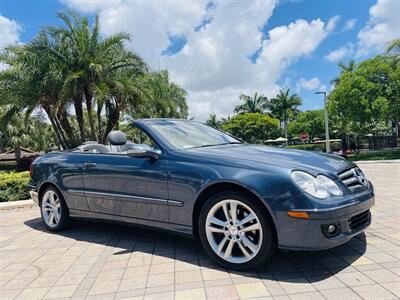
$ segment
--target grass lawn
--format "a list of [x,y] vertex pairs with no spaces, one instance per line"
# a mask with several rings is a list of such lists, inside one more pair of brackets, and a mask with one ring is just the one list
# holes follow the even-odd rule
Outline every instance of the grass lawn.
[[358,154],[352,155],[347,157],[347,159],[354,161],[367,160],[387,160],[400,159],[400,149],[395,149],[397,150],[390,150],[373,152]]

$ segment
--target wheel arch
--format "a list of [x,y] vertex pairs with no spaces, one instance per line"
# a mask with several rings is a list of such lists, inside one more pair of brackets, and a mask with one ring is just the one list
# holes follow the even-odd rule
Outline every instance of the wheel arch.
[[270,218],[275,236],[276,240],[278,240],[278,235],[276,223],[274,216],[271,209],[266,202],[261,199],[259,195],[247,188],[237,183],[229,182],[218,182],[210,185],[204,188],[198,195],[195,202],[193,210],[192,221],[193,234],[196,238],[198,235],[198,228],[197,221],[203,206],[209,198],[213,195],[218,193],[222,191],[230,191],[237,192],[257,201],[261,206],[265,208]]
[[57,190],[64,200],[66,206],[68,207],[67,203],[66,203],[64,195],[59,187],[55,183],[50,181],[45,181],[47,182],[43,182],[38,189],[38,201],[39,207],[41,204],[41,200],[43,192],[49,187],[52,187]]

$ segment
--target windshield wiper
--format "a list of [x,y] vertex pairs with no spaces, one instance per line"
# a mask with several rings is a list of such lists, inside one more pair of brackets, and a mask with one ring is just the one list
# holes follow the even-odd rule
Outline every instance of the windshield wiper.
[[230,144],[242,144],[242,142],[238,142],[240,141],[236,142],[229,142],[225,143],[211,144],[207,144],[199,146],[191,147],[188,149],[199,148],[214,146],[227,145]]

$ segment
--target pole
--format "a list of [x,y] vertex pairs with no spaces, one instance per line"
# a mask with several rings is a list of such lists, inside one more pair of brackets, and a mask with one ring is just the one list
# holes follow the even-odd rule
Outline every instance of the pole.
[[324,108],[325,126],[326,144],[326,152],[329,153],[331,152],[330,144],[329,129],[328,111],[327,110],[327,94],[328,93],[324,92]]

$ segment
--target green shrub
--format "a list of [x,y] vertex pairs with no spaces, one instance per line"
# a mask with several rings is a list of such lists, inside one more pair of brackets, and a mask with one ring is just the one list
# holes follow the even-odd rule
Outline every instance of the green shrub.
[[30,196],[27,187],[30,179],[29,172],[28,171],[22,172],[17,173],[13,172],[8,173],[6,172],[0,172],[0,202],[12,201],[28,199]]
[[[307,144],[291,145],[285,147],[287,148],[303,150],[322,151],[325,151],[325,143],[320,143],[316,144]],[[331,151],[339,151],[340,149],[340,142],[331,142]]]

